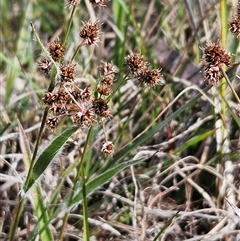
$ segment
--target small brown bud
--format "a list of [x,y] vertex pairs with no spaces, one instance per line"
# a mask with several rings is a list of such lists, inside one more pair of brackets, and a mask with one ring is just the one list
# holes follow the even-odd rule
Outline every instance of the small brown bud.
[[94,111],[93,113],[92,109],[84,109],[80,111],[79,111],[72,117],[73,119],[74,124],[75,124],[84,128],[87,127],[85,128],[90,128],[93,124],[95,122],[94,115]]
[[113,153],[114,149],[114,146],[112,142],[110,141],[106,141],[102,144],[101,148],[101,152],[103,152],[105,154],[109,154]]
[[110,63],[102,61],[98,68],[99,70],[100,75],[103,76],[110,75],[114,75],[118,72],[118,68],[112,63]]

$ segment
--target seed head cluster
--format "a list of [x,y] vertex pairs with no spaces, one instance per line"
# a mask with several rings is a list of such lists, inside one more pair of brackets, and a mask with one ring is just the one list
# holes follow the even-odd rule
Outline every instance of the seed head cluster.
[[[71,119],[74,125],[76,125],[83,129],[87,129],[94,125],[99,119],[110,117],[110,111],[107,102],[103,97],[109,95],[111,91],[111,88],[115,80],[115,76],[118,71],[117,67],[113,63],[101,62],[101,63],[98,69],[100,78],[96,91],[95,98],[93,98],[91,87],[79,88],[76,83],[76,77],[78,76],[77,69],[77,64],[73,63],[73,59],[69,62],[65,62],[64,57],[66,48],[60,41],[58,38],[48,44],[48,51],[53,60],[57,62],[58,74],[53,87],[42,97],[42,101],[50,112],[45,124],[52,129],[56,129],[61,119],[67,117]],[[99,40],[99,35],[100,31],[98,22],[92,23],[90,19],[88,22],[83,22],[83,27],[79,34],[83,39],[82,43],[78,46],[96,44]],[[53,64],[50,58],[43,57],[37,64],[39,69],[49,77],[53,66]],[[105,154],[109,154],[113,152],[114,144],[108,140],[105,134],[105,140],[101,147],[101,151]],[[78,0],[73,1],[65,1],[66,7],[70,8],[74,6],[78,3]],[[103,6],[103,1],[90,1],[98,6]]]
[[60,71],[61,71],[60,76],[60,80],[62,83],[69,82],[73,82],[75,77],[76,77],[76,69],[75,71],[76,64],[63,64],[62,66],[61,64]]
[[99,26],[99,22],[97,21],[94,23],[90,22],[92,21],[90,20],[86,22],[82,22],[83,24],[83,25],[82,29],[81,29],[79,34],[82,39],[83,37],[83,43],[86,44],[93,45],[91,44],[96,44],[99,40],[100,29]]
[[115,76],[118,71],[118,68],[112,63],[104,62],[102,61],[98,69],[99,71],[100,79],[99,84],[97,90],[100,95],[107,96],[110,94],[112,85],[114,84]]
[[125,56],[125,64],[128,68],[132,77],[136,79],[136,81],[140,84],[146,84],[152,87],[165,83],[162,77],[160,69],[152,69],[150,68],[148,63],[144,60],[144,57],[140,54],[131,52],[126,58]]
[[239,37],[240,35],[240,2],[238,2],[237,9],[237,15],[233,17],[233,19],[234,20],[230,21],[229,25],[230,25],[229,29],[231,33],[237,37]]
[[[65,46],[60,42],[59,38],[58,38],[49,43],[48,46],[49,53],[53,60],[57,62],[61,63],[64,57],[65,53]],[[53,64],[50,59],[46,58],[47,57],[42,57],[40,61],[38,61],[37,65],[39,70],[45,74],[48,75],[52,69]]]
[[57,39],[49,43],[48,47],[50,54],[54,61],[59,62],[63,59],[65,51],[65,46],[61,44],[60,40],[57,37]]
[[230,53],[227,53],[225,49],[224,49],[217,43],[207,43],[203,49],[203,62],[204,80],[206,84],[216,85],[219,81],[222,76],[221,72],[221,68],[223,64],[227,66],[230,66],[231,62],[231,57]]

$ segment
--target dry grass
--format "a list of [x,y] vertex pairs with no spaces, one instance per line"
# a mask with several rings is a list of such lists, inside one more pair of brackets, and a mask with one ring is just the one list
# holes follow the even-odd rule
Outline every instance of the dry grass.
[[[67,241],[82,240],[101,241],[114,240],[169,241],[196,240],[236,241],[240,239],[240,217],[239,213],[240,199],[240,141],[239,96],[240,90],[239,39],[230,34],[221,14],[219,1],[123,1],[117,0],[106,2],[107,7],[101,8],[94,7],[87,1],[81,1],[73,18],[72,26],[68,37],[65,61],[70,60],[80,43],[79,30],[82,21],[97,20],[102,23],[100,41],[97,46],[84,45],[74,59],[77,71],[75,83],[79,88],[93,87],[95,96],[99,78],[98,67],[102,61],[112,61],[119,69],[112,88],[113,94],[107,99],[111,112],[111,116],[95,123],[91,129],[67,129],[73,125],[70,118],[63,118],[56,129],[44,128],[40,143],[36,144],[38,139],[45,108],[42,98],[49,86],[50,78],[37,69],[37,63],[41,58],[43,52],[31,30],[29,23],[31,20],[44,46],[58,35],[61,40],[65,36],[70,10],[63,7],[63,2],[30,1],[21,3],[3,0],[0,5],[3,10],[1,25],[1,80],[0,105],[2,116],[0,123],[0,240],[62,240]],[[202,49],[207,41],[219,43],[232,55],[231,66],[224,70],[232,85],[232,89],[221,81],[214,86],[204,86],[204,73],[200,72],[202,64]],[[124,59],[131,51],[141,53],[153,69],[160,69],[166,84],[152,88],[135,81],[131,78],[125,79],[128,70],[124,64]],[[114,144],[114,154],[105,156],[100,150],[106,135]],[[228,0],[225,6],[227,21],[231,21],[233,15],[237,14],[236,6],[238,1]],[[33,173],[40,175],[31,177],[29,185],[25,186],[31,160],[37,161]],[[11,235],[18,211],[22,214],[13,235]],[[43,169],[39,160],[43,161],[56,150],[56,155],[49,159]],[[37,144],[38,150],[36,158],[32,157]],[[19,211],[19,204],[24,200],[23,210]],[[62,141],[58,147],[54,140]],[[221,32],[223,27],[227,33]]]

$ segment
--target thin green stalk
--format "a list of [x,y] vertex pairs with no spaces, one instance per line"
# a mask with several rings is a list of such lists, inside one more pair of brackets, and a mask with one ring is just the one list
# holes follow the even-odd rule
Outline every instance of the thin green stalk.
[[82,186],[83,200],[83,218],[84,234],[84,239],[85,241],[89,241],[90,239],[90,235],[88,221],[88,209],[87,200],[86,183],[85,174],[85,170],[83,162],[83,160],[81,160],[81,166],[80,170],[82,182]]
[[[78,184],[79,177],[81,177],[82,190],[83,196],[83,215],[84,235],[84,239],[85,241],[89,241],[90,239],[89,227],[88,222],[88,217],[87,200],[86,183],[85,172],[85,168],[84,163],[86,151],[91,138],[92,127],[91,127],[88,132],[87,138],[84,147],[82,154],[81,152],[80,160],[79,164],[77,168],[77,174],[76,174],[74,183],[73,190],[71,193],[69,201],[71,203],[72,200],[74,196],[74,191],[75,191]],[[64,223],[62,226],[59,236],[58,240],[62,240],[62,235],[65,229],[66,224],[68,219],[69,213],[67,211],[64,217]]]
[[73,55],[70,61],[71,64],[82,46],[85,44],[86,44],[86,40],[83,40],[78,46]]
[[159,233],[157,235],[153,240],[153,241],[157,241],[161,235],[162,233],[163,235],[163,233],[171,224],[174,218],[177,217],[177,216],[180,211],[179,211],[171,217],[165,224],[161,229]]
[[39,145],[42,135],[44,128],[48,113],[48,108],[45,108],[45,109],[42,120],[38,136],[35,146],[32,158],[28,172],[26,180],[24,185],[24,189],[26,190],[28,186],[29,182],[31,178],[32,172],[34,166],[34,162],[37,154]]
[[[228,25],[227,14],[227,4],[226,0],[219,0],[220,2],[220,11],[221,29],[221,41],[222,47],[226,49],[227,37],[227,30],[228,30],[226,26]],[[221,88],[220,90],[222,95],[225,96],[226,94],[226,83],[223,78]],[[227,106],[226,107],[226,103],[223,102],[222,105],[222,111],[223,115],[225,115]]]
[[66,33],[64,37],[63,44],[64,46],[66,43],[67,39],[69,35],[70,29],[73,21],[73,17],[76,10],[77,5],[76,3],[72,9],[72,11],[69,19]]
[[17,209],[17,212],[13,225],[10,226],[9,239],[10,241],[14,241],[15,239],[16,230],[19,222],[20,217],[22,213],[24,207],[25,199],[21,199],[19,205]]
[[230,88],[232,92],[238,103],[239,104],[240,104],[240,100],[237,93],[236,92],[231,83],[227,75],[223,69],[221,69],[221,71],[228,84],[228,85]]
[[[219,0],[220,8],[221,34],[221,41],[222,47],[226,49],[227,37],[227,27],[226,29],[227,23],[227,4],[226,0]],[[220,140],[221,142],[221,147],[219,151],[223,154],[222,157],[224,157],[224,149],[226,149],[227,142],[225,141],[227,137],[226,129],[224,125],[222,125],[220,130],[218,131],[221,131],[222,140]],[[226,90],[227,86],[226,82],[224,78],[222,78],[221,81],[220,91],[222,96],[226,96]],[[227,106],[225,102],[223,102],[225,101],[221,102],[221,111],[224,119],[227,120]],[[222,158],[221,163],[223,163],[225,162],[224,158]]]
[[[25,183],[23,188],[26,190],[28,186],[29,182],[31,178],[34,165],[34,161],[36,157],[39,145],[44,127],[48,112],[48,109],[46,108],[43,116],[42,121],[37,140],[32,158]],[[11,225],[10,232],[10,241],[13,241],[20,218],[22,213],[25,201],[25,198],[21,198],[17,211],[16,217],[15,217],[13,225]]]
[[64,233],[67,223],[68,218],[69,216],[69,212],[66,212],[64,216],[63,221],[60,232],[58,238],[59,241],[62,241],[64,237]]
[[85,170],[84,163],[85,155],[91,136],[92,127],[91,127],[88,132],[87,138],[85,143],[83,152],[81,156],[80,168],[78,170],[77,177],[78,179],[80,173],[81,177],[82,183],[83,203],[83,217],[84,235],[84,241],[89,241],[90,239],[90,235],[88,221],[88,211],[87,198],[86,185]]
[[[31,179],[34,165],[34,162],[37,155],[40,142],[44,128],[48,113],[48,108],[45,108],[40,128],[35,146],[34,150],[29,169],[27,175],[25,183],[23,187],[24,190],[27,190],[28,188],[29,183]],[[43,51],[46,53],[53,63],[55,68],[53,69],[49,86],[48,91],[52,91],[54,85],[58,67],[56,62],[52,59],[48,51],[46,50],[39,37],[35,30],[34,26],[32,22],[30,22],[31,27],[38,43]],[[12,241],[14,238],[19,221],[24,207],[25,199],[26,198],[21,198],[17,211],[13,226],[12,224],[11,226],[10,231],[10,241]]]
[[106,98],[107,102],[109,102],[115,94],[121,87],[122,86],[124,85],[127,80],[127,78],[129,74],[128,72],[123,79],[121,79],[123,80],[119,82],[117,86],[107,98],[107,100]]

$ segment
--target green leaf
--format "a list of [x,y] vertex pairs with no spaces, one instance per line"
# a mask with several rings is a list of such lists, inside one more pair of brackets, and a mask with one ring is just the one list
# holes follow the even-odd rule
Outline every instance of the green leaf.
[[68,139],[68,138],[79,128],[75,126],[67,129],[58,136],[51,142],[50,143],[40,155],[37,159],[35,164],[33,168],[33,172],[29,182],[29,185],[25,187],[24,188],[25,192],[26,192],[31,188],[34,183],[43,173],[65,143]]
[[[135,159],[127,162],[122,163],[107,171],[101,174],[92,180],[89,181],[86,185],[86,190],[87,196],[89,195],[95,190],[100,187],[112,178],[112,177],[125,168],[129,167],[129,166],[137,164],[149,158],[149,155],[139,159]],[[62,203],[59,203],[57,208],[55,210],[51,217],[47,221],[40,231],[40,233],[45,230],[44,229],[51,221],[52,220],[57,217],[57,215],[64,209],[66,212],[68,207],[70,210],[72,207],[82,201],[83,197],[82,192],[82,190],[80,190],[77,195],[73,198],[71,202],[70,203],[70,198],[71,194],[66,195]]]
[[189,140],[180,147],[175,150],[174,153],[175,154],[180,152],[186,149],[191,146],[192,146],[205,139],[209,136],[215,133],[216,131],[216,129],[214,129],[209,131],[208,131],[200,135],[196,136],[195,136]]

